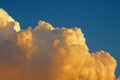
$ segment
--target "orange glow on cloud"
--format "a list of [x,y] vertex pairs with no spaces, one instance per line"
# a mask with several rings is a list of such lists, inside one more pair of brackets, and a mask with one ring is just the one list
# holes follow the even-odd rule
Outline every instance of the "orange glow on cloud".
[[[2,9],[0,9],[0,80],[115,80],[116,78],[115,75],[115,71],[117,64],[116,60],[107,52],[103,51],[102,50],[95,53],[90,53],[87,44],[86,46],[86,41],[84,35],[81,30],[80,28],[56,28],[47,22],[41,21],[38,22],[38,26],[35,27],[35,29],[29,28],[25,30],[21,30],[20,27],[19,23],[17,22],[11,17]],[[120,79],[120,78],[117,79],[118,80]]]

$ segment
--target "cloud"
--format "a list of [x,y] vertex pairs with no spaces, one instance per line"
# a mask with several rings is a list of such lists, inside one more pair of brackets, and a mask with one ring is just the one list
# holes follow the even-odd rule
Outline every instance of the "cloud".
[[39,21],[37,27],[36,25],[35,29],[29,28],[25,30],[20,30],[20,26],[18,22],[17,22],[11,17],[2,9],[0,9],[0,80],[114,80],[115,78],[115,71],[117,64],[116,60],[107,52],[103,51],[102,50],[95,53],[90,53],[87,44],[86,46],[86,41],[84,35],[81,30],[81,29],[76,27],[74,28],[56,28],[52,26],[52,25],[48,23],[43,21]]
[[116,79],[119,80],[120,80],[120,76]]

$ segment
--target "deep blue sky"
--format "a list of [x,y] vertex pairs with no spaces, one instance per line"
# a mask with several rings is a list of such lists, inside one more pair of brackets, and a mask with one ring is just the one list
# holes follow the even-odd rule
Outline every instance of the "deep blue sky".
[[87,40],[87,43],[91,52],[95,52],[102,49],[103,50],[110,52],[110,54],[116,58],[118,62],[118,65],[116,73],[118,75],[120,75],[120,0],[18,0],[0,0],[0,7],[4,9],[16,20],[21,23],[21,27],[23,28],[27,28],[28,26],[32,26],[32,27],[36,26],[38,21],[41,20],[47,21],[48,22],[52,24],[53,26],[58,27],[73,27],[77,26],[81,28],[84,33]]

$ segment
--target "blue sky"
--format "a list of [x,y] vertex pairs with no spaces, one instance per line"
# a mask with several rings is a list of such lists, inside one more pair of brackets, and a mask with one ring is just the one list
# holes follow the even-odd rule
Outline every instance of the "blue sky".
[[14,19],[18,21],[23,29],[29,27],[27,26],[31,26],[34,28],[39,20],[43,20],[48,22],[52,24],[53,26],[58,27],[76,27],[76,26],[81,28],[85,35],[90,52],[95,52],[101,50],[101,49],[109,52],[116,60],[117,58],[118,65],[116,73],[118,77],[119,74],[120,76],[120,35],[119,37],[120,31],[120,1],[118,0],[57,0],[18,0],[0,0],[0,7],[6,10]]

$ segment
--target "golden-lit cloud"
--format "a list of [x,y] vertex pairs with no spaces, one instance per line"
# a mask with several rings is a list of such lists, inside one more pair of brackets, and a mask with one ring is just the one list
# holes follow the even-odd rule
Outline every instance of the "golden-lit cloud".
[[81,29],[76,27],[74,28],[56,28],[52,26],[52,25],[48,23],[43,21],[39,21],[37,27],[36,25],[35,29],[29,28],[25,30],[21,29],[20,31],[20,26],[18,22],[17,22],[11,17],[2,9],[0,9],[0,80],[115,80],[116,76],[115,75],[115,71],[117,64],[116,60],[107,52],[103,51],[102,50],[95,53],[90,53],[87,44],[86,46],[86,41],[84,35],[81,30]]

